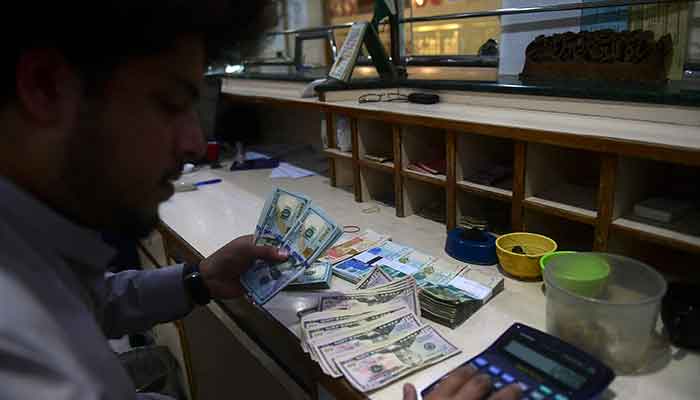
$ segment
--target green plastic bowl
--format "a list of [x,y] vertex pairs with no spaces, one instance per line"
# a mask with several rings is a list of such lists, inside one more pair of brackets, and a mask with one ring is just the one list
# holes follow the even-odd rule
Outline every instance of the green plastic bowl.
[[554,251],[556,252],[551,252],[544,255],[540,260],[540,267],[543,274],[546,266],[548,262],[552,259],[556,258],[558,256],[565,254],[573,254],[577,252],[573,251]]
[[588,253],[579,253],[573,252],[568,254],[560,254],[559,256],[549,260],[549,264],[556,267],[552,270],[552,274],[561,286],[579,295],[591,298],[597,298],[605,291],[610,273],[610,265],[605,259],[594,254]]

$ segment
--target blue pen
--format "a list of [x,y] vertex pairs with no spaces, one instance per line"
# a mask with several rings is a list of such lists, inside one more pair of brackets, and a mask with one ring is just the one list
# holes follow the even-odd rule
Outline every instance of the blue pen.
[[210,180],[202,181],[194,183],[195,186],[201,186],[205,185],[214,184],[222,182],[222,179],[212,179]]

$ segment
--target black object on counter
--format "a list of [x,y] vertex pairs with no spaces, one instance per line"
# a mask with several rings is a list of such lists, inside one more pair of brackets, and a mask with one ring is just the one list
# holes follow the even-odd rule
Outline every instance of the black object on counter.
[[435,94],[415,92],[408,95],[408,101],[412,103],[425,104],[434,104],[440,102],[440,97]]
[[700,296],[697,295],[700,291],[700,285],[687,284],[681,283],[670,283],[666,294],[663,299],[661,313],[664,324],[670,338],[671,342],[679,347],[696,350],[700,349]]

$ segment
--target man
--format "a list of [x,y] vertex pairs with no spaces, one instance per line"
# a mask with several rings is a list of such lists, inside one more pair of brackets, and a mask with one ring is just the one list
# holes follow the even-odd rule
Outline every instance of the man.
[[[243,294],[238,278],[257,258],[280,262],[288,255],[272,247],[254,247],[250,236],[235,239],[197,266],[175,266],[155,271],[130,271],[109,275],[104,270],[114,252],[99,239],[98,231],[116,232],[125,236],[143,236],[154,228],[159,203],[169,198],[184,160],[200,158],[205,146],[194,109],[207,60],[220,49],[219,43],[246,45],[266,24],[266,2],[230,2],[223,0],[122,0],[118,2],[22,2],[4,16],[20,24],[10,30],[4,25],[0,81],[0,282],[0,399],[155,399],[163,396],[136,394],[132,383],[105,340],[185,316],[196,303],[206,303],[209,297],[226,299]],[[442,383],[433,398],[477,399],[488,392],[488,379],[463,369]],[[514,388],[493,397],[501,399],[514,398]],[[414,388],[406,386],[406,399],[416,398]]]

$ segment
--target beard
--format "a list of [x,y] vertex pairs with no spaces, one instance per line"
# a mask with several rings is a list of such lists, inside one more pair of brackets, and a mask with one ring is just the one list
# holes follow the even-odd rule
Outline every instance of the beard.
[[[117,142],[125,138],[107,122],[104,107],[96,101],[84,105],[78,117],[75,128],[69,137],[62,159],[60,174],[63,184],[69,192],[72,204],[69,208],[69,217],[83,225],[100,232],[119,235],[124,238],[133,238],[138,239],[146,237],[155,229],[159,221],[158,204],[172,195],[172,185],[170,181],[178,178],[181,168],[163,173],[158,183],[150,183],[145,179],[147,166],[143,165],[143,175],[129,176],[124,174],[124,158],[120,158],[116,149],[123,148]],[[162,191],[167,194],[157,199],[155,191]]]

